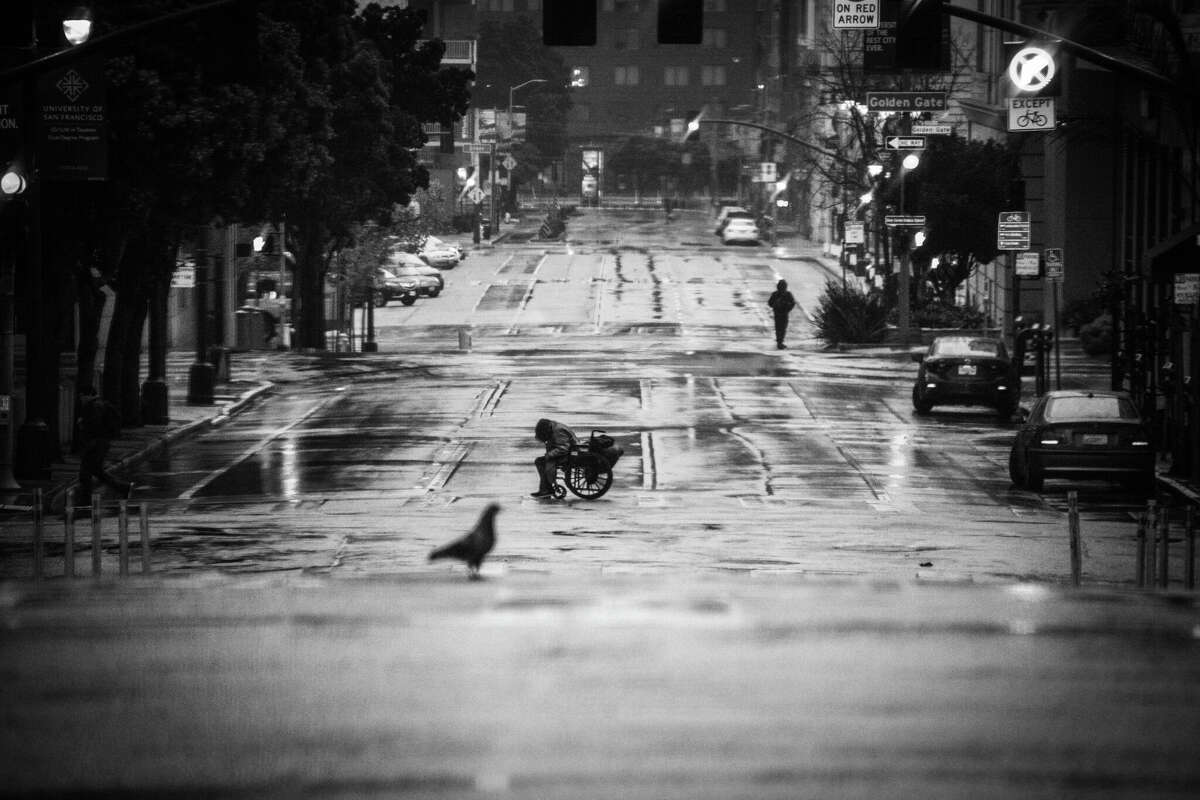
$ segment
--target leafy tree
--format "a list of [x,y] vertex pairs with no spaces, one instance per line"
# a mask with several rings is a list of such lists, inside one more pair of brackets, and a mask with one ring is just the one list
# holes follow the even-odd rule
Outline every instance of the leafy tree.
[[[919,168],[906,176],[906,199],[913,199],[908,208],[919,207],[927,220],[927,240],[914,254],[914,263],[920,270],[937,254],[940,264],[927,275],[937,300],[951,303],[957,288],[977,264],[992,261],[997,255],[995,227],[998,215],[1012,204],[1012,187],[1019,174],[1017,148],[995,142],[970,141],[953,137],[931,137]],[[888,202],[898,203],[899,187],[893,185],[883,196]]]

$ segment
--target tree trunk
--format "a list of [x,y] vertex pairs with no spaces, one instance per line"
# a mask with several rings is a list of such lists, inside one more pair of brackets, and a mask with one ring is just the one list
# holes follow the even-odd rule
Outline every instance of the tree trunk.
[[149,279],[149,263],[153,260],[154,250],[143,238],[132,240],[124,252],[120,267],[116,299],[106,347],[105,368],[102,378],[101,395],[121,410],[123,425],[141,425],[140,393],[138,382],[142,331],[145,322],[147,307],[146,285]]
[[323,256],[324,244],[323,227],[319,224],[304,224],[298,239],[296,273],[295,280],[296,294],[299,299],[297,334],[299,348],[325,350],[326,346],[324,303],[325,277],[327,265]]

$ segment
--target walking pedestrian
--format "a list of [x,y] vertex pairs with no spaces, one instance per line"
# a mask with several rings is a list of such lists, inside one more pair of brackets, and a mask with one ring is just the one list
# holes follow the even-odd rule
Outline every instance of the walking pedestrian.
[[782,279],[778,281],[776,289],[768,299],[768,306],[772,309],[774,316],[775,335],[777,342],[777,349],[787,349],[784,340],[788,324],[788,315],[795,306],[796,302],[793,295],[787,288],[787,282]]
[[570,428],[553,420],[543,418],[538,420],[535,427],[535,438],[545,446],[545,453],[535,459],[534,463],[539,475],[539,489],[531,495],[537,498],[553,497],[553,488],[556,482],[558,465],[568,457],[571,448],[577,445],[577,438]]
[[80,391],[80,412],[77,421],[77,434],[81,444],[80,463],[75,501],[75,506],[90,506],[95,479],[105,484],[124,497],[128,497],[134,485],[117,477],[107,470],[104,463],[113,438],[119,434],[121,427],[121,417],[116,407],[99,396],[94,388],[88,387]]

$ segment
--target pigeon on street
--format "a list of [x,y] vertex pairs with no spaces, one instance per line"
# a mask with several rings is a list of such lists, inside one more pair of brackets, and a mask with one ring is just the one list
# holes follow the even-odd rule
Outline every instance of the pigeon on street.
[[430,561],[445,558],[460,559],[468,565],[469,577],[477,580],[480,566],[484,558],[492,549],[495,543],[495,534],[494,519],[501,507],[493,502],[485,508],[479,520],[471,531],[462,537],[432,551],[429,556]]

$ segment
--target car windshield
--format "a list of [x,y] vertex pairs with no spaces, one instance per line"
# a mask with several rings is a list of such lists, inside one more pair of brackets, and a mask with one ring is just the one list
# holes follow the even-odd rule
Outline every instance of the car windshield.
[[1087,396],[1081,395],[1050,398],[1047,402],[1044,413],[1046,419],[1052,421],[1079,419],[1121,419],[1136,420],[1140,418],[1135,407],[1128,398],[1111,395]]
[[1005,350],[1002,342],[992,339],[945,338],[936,340],[931,347],[930,357],[947,357],[962,356],[985,357],[1005,357]]
[[423,273],[418,268],[411,266],[403,266],[396,269],[395,273],[400,276],[411,277],[418,277]]

